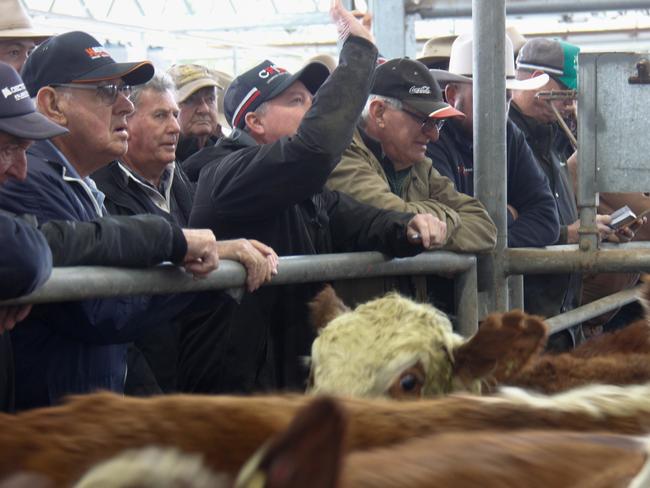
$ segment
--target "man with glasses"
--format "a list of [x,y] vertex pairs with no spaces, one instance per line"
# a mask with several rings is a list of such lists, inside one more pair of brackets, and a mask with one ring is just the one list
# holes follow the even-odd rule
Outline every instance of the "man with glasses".
[[[21,100],[29,102],[29,96],[35,97],[39,112],[49,120],[67,128],[67,134],[36,142],[27,149],[28,176],[22,181],[9,181],[0,188],[0,208],[15,214],[31,214],[44,226],[53,221],[65,221],[79,232],[86,231],[86,240],[67,238],[68,234],[62,231],[54,238],[64,242],[57,253],[51,245],[55,262],[61,265],[79,264],[78,260],[89,257],[87,264],[142,266],[157,264],[163,260],[184,264],[187,270],[199,278],[216,268],[218,257],[214,233],[204,230],[185,230],[162,219],[143,215],[112,223],[122,228],[121,232],[107,227],[102,196],[87,175],[126,153],[128,136],[125,117],[133,111],[133,106],[126,96],[130,85],[144,83],[153,75],[153,67],[149,62],[117,64],[95,39],[83,32],[71,32],[51,38],[36,49],[28,59],[23,71],[25,86],[20,94]],[[126,343],[145,328],[156,326],[164,316],[178,312],[188,305],[187,300],[174,297],[125,297],[35,306],[28,318],[12,332],[16,369],[16,408],[23,409],[55,403],[65,395],[103,389],[122,392],[126,370]],[[5,97],[14,93],[13,87],[2,91]],[[95,251],[98,242],[103,246]]]
[[221,135],[221,127],[218,121],[218,109],[217,100],[218,90],[223,89],[218,82],[218,74],[201,65],[190,64],[172,66],[168,72],[176,86],[176,99],[180,109],[178,118],[181,134],[176,153],[176,158],[179,164],[201,149],[209,145],[213,145]]
[[432,214],[439,223],[439,247],[456,251],[474,252],[490,249],[494,246],[496,235],[495,227],[484,208],[477,200],[457,192],[449,181],[434,170],[425,155],[427,143],[438,140],[439,131],[448,118],[464,118],[464,115],[443,101],[440,89],[424,64],[407,58],[397,58],[376,67],[373,84],[352,143],[343,154],[341,160],[328,179],[327,187],[346,193],[367,204],[393,210]]

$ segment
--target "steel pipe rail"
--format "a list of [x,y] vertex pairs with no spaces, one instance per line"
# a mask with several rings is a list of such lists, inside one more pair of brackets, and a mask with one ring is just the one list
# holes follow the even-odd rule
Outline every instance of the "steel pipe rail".
[[[246,271],[242,265],[234,261],[222,260],[217,270],[204,279],[197,280],[176,266],[166,265],[144,269],[135,269],[100,267],[69,267],[55,268],[50,278],[45,285],[33,293],[16,299],[0,302],[0,305],[57,302],[103,297],[145,294],[160,294],[180,292],[191,292],[242,287],[246,278]],[[476,262],[476,256],[437,251],[424,253],[410,258],[390,259],[378,252],[331,254],[313,256],[294,256],[280,258],[277,274],[269,285],[278,285],[366,277],[443,273],[462,273],[472,269]]]
[[630,243],[615,245],[602,245],[601,249],[587,252],[578,250],[578,245],[562,246],[552,246],[545,248],[520,248],[507,250],[505,270],[507,275],[528,274],[547,274],[571,272],[650,272],[650,247],[645,243]]
[[[508,0],[506,7],[506,15],[525,15],[584,12],[629,10],[650,8],[650,2],[643,0],[574,0],[570,2],[563,0]],[[468,17],[472,15],[472,6],[470,0],[421,0],[417,2],[407,2],[407,13],[413,14],[418,13],[423,18],[441,18]]]
[[565,329],[577,324],[618,308],[619,307],[636,301],[642,286],[638,286],[630,289],[615,293],[554,317],[549,318],[545,320],[551,334]]

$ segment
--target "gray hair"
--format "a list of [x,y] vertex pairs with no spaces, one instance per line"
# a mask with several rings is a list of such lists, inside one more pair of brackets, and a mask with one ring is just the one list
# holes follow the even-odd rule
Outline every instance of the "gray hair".
[[382,101],[397,110],[402,110],[403,106],[402,102],[395,98],[374,94],[370,94],[362,111],[360,118],[361,127],[365,127],[370,114],[369,115],[370,106],[373,101],[378,100]]
[[170,77],[165,74],[155,73],[151,80],[144,84],[133,86],[129,99],[134,105],[137,111],[139,99],[143,92],[149,90],[159,93],[164,93],[168,91],[175,97],[175,86]]

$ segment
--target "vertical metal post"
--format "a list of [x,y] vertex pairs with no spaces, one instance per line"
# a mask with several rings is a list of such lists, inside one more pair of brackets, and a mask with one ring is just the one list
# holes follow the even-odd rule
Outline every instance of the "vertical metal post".
[[478,309],[477,276],[477,266],[475,261],[474,264],[467,270],[455,276],[454,284],[455,288],[455,308],[457,316],[458,328],[459,333],[464,337],[468,337],[472,335],[477,331],[479,318]]
[[579,54],[578,117],[578,170],[577,201],[581,224],[579,231],[579,248],[583,251],[591,251],[598,249],[598,235],[595,220],[598,201],[597,174],[596,160],[597,106],[596,54]]
[[373,31],[379,51],[386,58],[404,57],[407,54],[405,41],[406,33],[406,15],[403,0],[370,0],[368,4],[373,16]]
[[509,309],[524,309],[524,294],[523,275],[513,275],[508,277],[509,297]]
[[479,279],[482,287],[487,293],[489,311],[504,311],[508,309],[508,291],[505,272],[505,251],[507,246],[506,181],[506,123],[505,66],[505,0],[472,0],[473,40],[473,70],[474,180],[475,194],[486,207],[498,230],[497,244],[495,249],[487,255],[482,256],[479,262]]

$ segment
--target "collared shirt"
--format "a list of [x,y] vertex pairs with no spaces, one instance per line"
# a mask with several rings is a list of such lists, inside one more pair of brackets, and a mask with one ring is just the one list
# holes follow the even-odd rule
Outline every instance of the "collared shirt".
[[174,177],[175,162],[169,163],[165,168],[160,178],[160,182],[157,188],[127,166],[118,161],[119,168],[125,173],[127,177],[136,183],[156,206],[167,213],[171,213],[171,190]]
[[[81,177],[74,167],[65,156],[50,140],[43,141],[50,146],[57,154],[60,158],[63,164],[62,173],[62,178],[64,181],[79,184],[82,189],[87,193],[94,207],[98,217],[102,217],[107,213],[104,206],[105,195],[97,187],[94,181],[89,176]],[[80,201],[79,204],[83,206]]]

